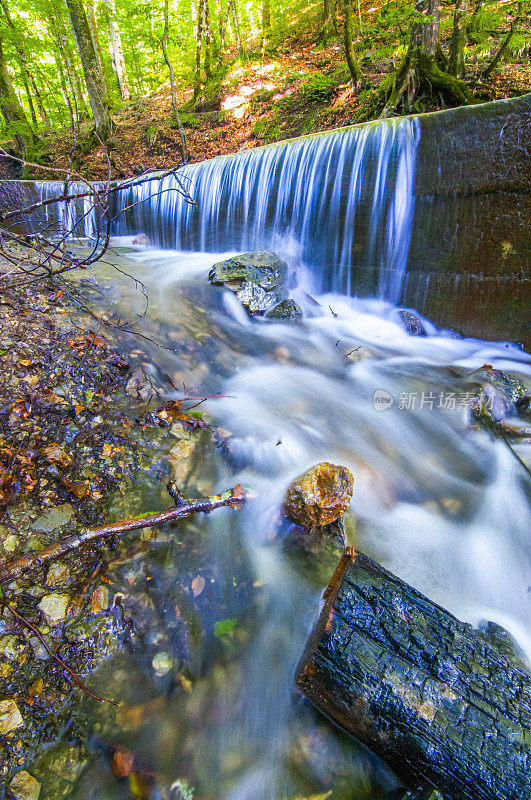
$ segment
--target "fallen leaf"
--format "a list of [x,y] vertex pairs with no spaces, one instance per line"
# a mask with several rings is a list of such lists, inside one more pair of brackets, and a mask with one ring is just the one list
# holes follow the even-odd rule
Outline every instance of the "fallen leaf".
[[113,772],[117,777],[126,777],[133,771],[134,756],[132,752],[124,749],[117,749],[112,758],[111,764]]
[[199,596],[202,592],[205,586],[205,580],[202,576],[198,576],[194,578],[191,584],[193,595],[195,597]]

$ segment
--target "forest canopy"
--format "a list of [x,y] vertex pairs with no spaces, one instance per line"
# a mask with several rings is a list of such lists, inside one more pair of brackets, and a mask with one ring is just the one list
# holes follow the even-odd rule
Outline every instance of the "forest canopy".
[[[529,70],[524,66],[529,52],[529,29],[520,2],[494,2],[487,0],[365,2],[361,0],[322,0],[309,5],[299,0],[49,0],[0,0],[0,133],[8,152],[31,161],[50,162],[50,152],[61,148],[49,143],[54,131],[75,131],[76,149],[85,155],[102,140],[120,150],[115,134],[124,107],[161,93],[172,101],[159,109],[176,131],[173,149],[184,159],[185,128],[200,127],[204,119],[192,115],[231,110],[221,100],[248,80],[252,65],[272,63],[283,80],[258,85],[265,108],[259,108],[255,90],[250,92],[243,117],[249,122],[247,138],[262,142],[370,118],[430,110],[529,91]],[[158,123],[142,128],[147,150],[158,134]],[[294,113],[307,121],[297,127],[283,124]],[[512,68],[499,83],[503,64]],[[288,99],[298,91],[299,106]],[[334,113],[315,113],[319,104],[323,112],[334,107]],[[307,62],[308,68],[303,76],[299,66]],[[135,117],[142,123],[142,106]],[[296,65],[288,62],[299,55]],[[78,126],[87,124],[82,135]]]

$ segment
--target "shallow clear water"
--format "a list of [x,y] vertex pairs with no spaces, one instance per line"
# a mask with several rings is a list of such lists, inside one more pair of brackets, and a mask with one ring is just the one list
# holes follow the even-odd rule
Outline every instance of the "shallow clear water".
[[[188,395],[221,394],[202,405],[211,421],[232,434],[223,449],[210,448],[191,482],[204,491],[220,491],[241,482],[256,497],[239,512],[221,511],[209,517],[184,523],[172,534],[180,545],[162,558],[153,555],[153,584],[164,620],[170,618],[177,584],[185,585],[199,571],[210,576],[209,601],[197,607],[200,644],[191,647],[194,691],[171,695],[138,725],[129,727],[120,717],[107,723],[107,734],[143,755],[167,784],[186,779],[198,798],[233,800],[281,800],[334,790],[333,798],[377,798],[396,784],[388,771],[356,744],[346,741],[293,695],[293,672],[318,611],[322,592],[336,563],[324,553],[303,562],[283,549],[275,537],[279,502],[290,480],[318,461],[327,460],[350,467],[356,479],[348,526],[351,543],[465,621],[494,620],[509,630],[531,658],[529,510],[524,471],[504,444],[468,427],[468,375],[487,363],[531,381],[530,356],[512,344],[460,338],[425,321],[428,336],[408,336],[399,322],[398,309],[388,302],[319,293],[319,284],[299,261],[292,241],[283,245],[292,266],[291,294],[305,310],[305,320],[289,324],[249,317],[230,292],[208,285],[208,268],[229,254],[189,253],[136,249],[120,264],[147,285],[150,311],[138,329],[174,350],[160,350],[145,340],[139,343]],[[99,688],[137,704],[148,704],[162,692],[137,654],[117,657],[96,677]],[[78,789],[78,797],[120,797],[117,788],[95,763]],[[110,271],[108,285],[114,304],[129,311],[142,302],[132,282]],[[213,622],[226,618],[237,619],[233,634],[222,641],[212,635]],[[525,458],[525,445],[515,448]]]

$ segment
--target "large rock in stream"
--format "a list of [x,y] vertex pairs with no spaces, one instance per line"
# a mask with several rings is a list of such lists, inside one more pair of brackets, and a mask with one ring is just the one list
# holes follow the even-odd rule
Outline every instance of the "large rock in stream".
[[339,520],[341,516],[349,507],[353,492],[353,477],[351,472],[345,467],[332,464],[328,462],[321,462],[305,472],[291,483],[286,492],[283,504],[283,513],[289,519],[306,528],[327,526]]
[[244,253],[213,265],[209,274],[209,279],[212,284],[222,286],[234,292],[236,296],[251,314],[256,315],[262,314],[269,308],[280,302],[284,298],[287,273],[287,264],[274,251],[257,251],[248,253]]

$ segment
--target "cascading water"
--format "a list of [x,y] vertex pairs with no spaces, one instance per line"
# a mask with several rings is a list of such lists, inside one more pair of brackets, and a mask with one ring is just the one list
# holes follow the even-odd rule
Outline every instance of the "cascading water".
[[[75,195],[84,195],[91,190],[90,184],[76,181],[68,184],[68,194],[74,199],[61,201],[43,206],[40,222],[44,232],[48,236],[93,237],[96,231],[96,211],[92,193],[80,198]],[[45,181],[38,181],[33,184],[39,200],[45,201],[64,193],[64,184]]]
[[[185,167],[177,175],[134,185],[118,195],[118,212],[128,209],[117,218],[116,233],[121,235],[136,231],[146,231],[157,246],[188,251],[238,251],[282,247],[282,242],[297,242],[299,259],[319,276],[320,287],[351,294],[356,285],[354,276],[361,271],[374,275],[379,295],[394,302],[399,300],[406,269],[414,207],[414,183],[416,148],[420,134],[416,119],[399,119],[384,123],[370,124],[282,143]],[[177,190],[179,180],[197,203],[192,204]]]
[[[198,396],[220,394],[202,407],[223,433],[223,447],[193,462],[186,490],[208,493],[240,483],[254,491],[255,498],[237,513],[223,511],[175,530],[179,555],[150,563],[144,588],[128,582],[127,593],[153,592],[143,606],[174,620],[176,609],[195,602],[184,581],[205,570],[210,601],[195,609],[195,683],[191,695],[177,694],[156,706],[144,728],[114,723],[107,735],[146,759],[173,790],[172,800],[191,796],[182,779],[195,787],[194,800],[291,800],[332,791],[336,800],[374,800],[396,785],[393,776],[352,742],[346,742],[293,697],[293,673],[335,562],[320,551],[307,557],[285,551],[278,539],[278,507],[289,480],[316,462],[326,460],[350,467],[355,478],[350,542],[458,616],[473,623],[491,619],[509,630],[531,658],[528,604],[529,563],[526,473],[504,444],[468,427],[467,378],[486,362],[531,381],[529,356],[513,344],[459,338],[422,319],[425,335],[412,337],[404,331],[397,306],[406,270],[414,203],[415,152],[419,134],[414,120],[396,120],[299,140],[187,167],[182,173],[198,206],[191,206],[172,188],[174,179],[132,187],[118,196],[119,208],[132,207],[117,219],[120,273],[109,272],[112,300],[125,315],[139,299],[126,274],[143,281],[149,293],[149,311],[136,328],[147,336],[133,345],[152,352],[163,373]],[[234,252],[266,247],[291,255],[293,278],[290,293],[305,311],[302,321],[288,324],[248,316],[232,293],[207,283],[210,266]],[[108,688],[113,681],[134,682],[136,709],[146,707],[161,690],[134,647],[101,673],[100,694],[122,696]],[[77,800],[118,799],[124,786],[109,788],[107,774],[94,763],[77,789]],[[223,645],[221,660],[212,622],[224,616],[236,622],[233,639]],[[353,298],[361,273],[371,273],[374,299]],[[133,236],[143,230],[163,249],[132,247]],[[160,641],[154,627],[145,639],[171,651],[174,626]],[[242,574],[257,596],[238,594]],[[387,404],[380,408],[374,399],[383,393]],[[153,339],[169,348],[156,349]]]

